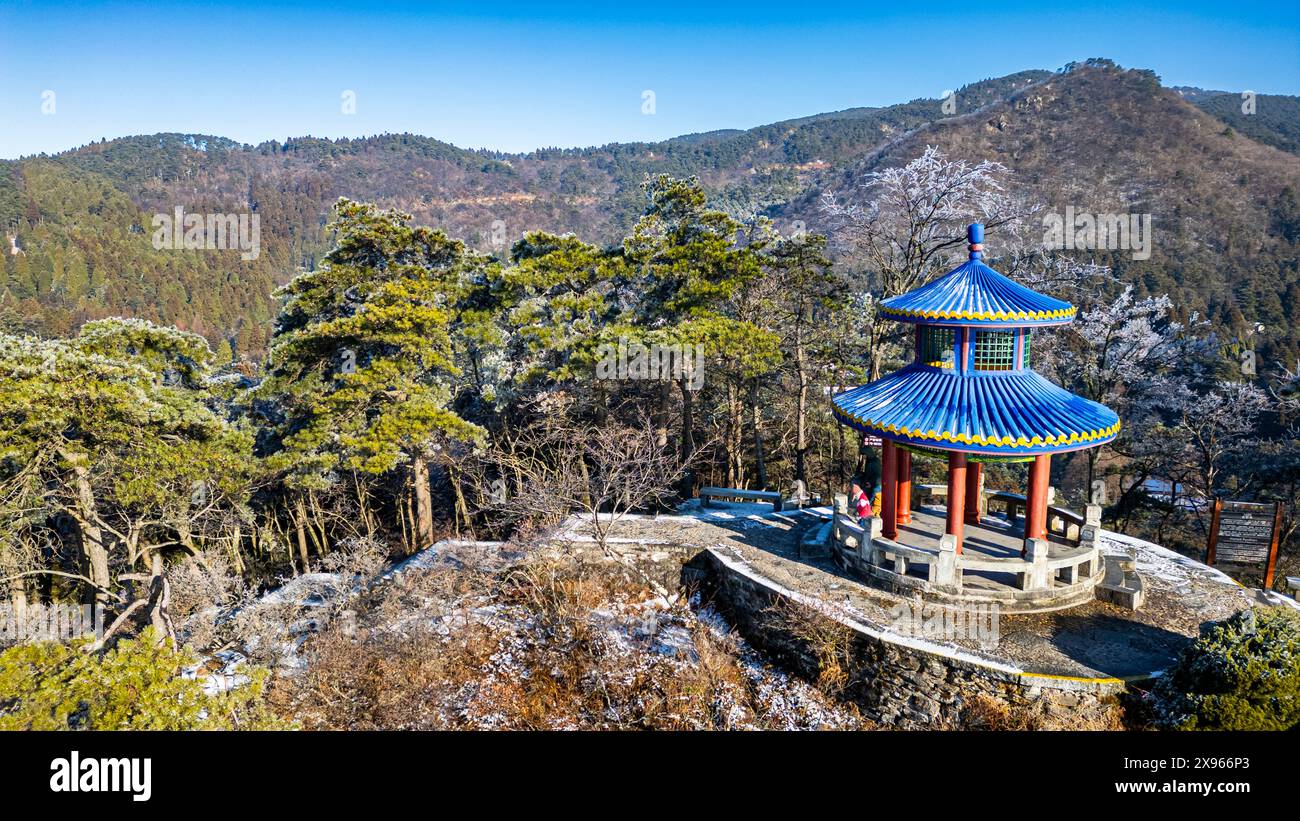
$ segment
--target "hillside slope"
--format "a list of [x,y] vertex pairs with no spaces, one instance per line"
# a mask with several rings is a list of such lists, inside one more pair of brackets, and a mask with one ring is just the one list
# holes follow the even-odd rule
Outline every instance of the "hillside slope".
[[[1300,348],[1300,267],[1297,263],[1300,228],[1300,158],[1247,138],[1164,87],[1150,73],[1104,66],[1082,66],[977,114],[928,124],[851,169],[827,174],[784,209],[783,216],[818,222],[817,203],[823,191],[844,197],[851,175],[903,164],[933,144],[955,157],[971,160],[995,159],[1011,168],[1016,189],[1045,204],[1048,212],[1151,214],[1155,242],[1150,259],[1138,260],[1128,251],[1075,252],[1115,268],[1120,280],[1148,293],[1170,293],[1185,313],[1200,311],[1231,336],[1248,322],[1268,325],[1266,356],[1292,362]],[[996,236],[989,249],[997,255]]]

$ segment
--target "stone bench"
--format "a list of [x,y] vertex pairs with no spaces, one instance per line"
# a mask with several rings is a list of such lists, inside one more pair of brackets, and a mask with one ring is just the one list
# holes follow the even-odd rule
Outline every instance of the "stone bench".
[[1294,597],[1300,600],[1300,576],[1288,576],[1286,580],[1288,588],[1292,591]]
[[703,506],[708,507],[711,499],[752,502],[764,502],[773,504],[775,512],[780,512],[783,508],[783,499],[781,494],[777,492],[744,490],[729,488],[705,487],[700,490],[699,497]]
[[1048,532],[1059,536],[1065,539],[1077,543],[1081,540],[1081,529],[1085,524],[1085,516],[1064,508],[1049,505],[1047,513],[1047,526]]
[[1004,491],[986,492],[986,505],[990,506],[995,503],[1002,504],[1007,522],[1013,522],[1024,513],[1027,507],[1027,497],[1022,494]]
[[1120,556],[1107,556],[1104,561],[1104,576],[1101,583],[1097,585],[1095,592],[1097,598],[1130,610],[1137,610],[1143,604],[1144,592],[1141,577],[1137,574],[1134,559]]

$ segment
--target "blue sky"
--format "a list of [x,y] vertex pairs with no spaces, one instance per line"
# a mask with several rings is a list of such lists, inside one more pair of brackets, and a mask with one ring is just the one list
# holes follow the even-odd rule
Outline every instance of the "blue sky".
[[[5,0],[0,9],[0,158],[62,150],[105,137],[171,131],[217,134],[250,143],[309,134],[329,138],[411,130],[465,147],[512,151],[656,139],[721,128],[742,128],[819,112],[932,97],[980,79],[1098,56],[1158,72],[1165,84],[1300,95],[1300,3],[1197,2],[1133,4],[1040,2],[887,4],[675,2],[587,4],[532,2],[366,4],[362,2],[130,3]],[[342,114],[342,93],[355,91],[356,114]],[[42,94],[53,90],[54,114],[42,114]],[[655,94],[655,113],[642,114],[644,91]]]

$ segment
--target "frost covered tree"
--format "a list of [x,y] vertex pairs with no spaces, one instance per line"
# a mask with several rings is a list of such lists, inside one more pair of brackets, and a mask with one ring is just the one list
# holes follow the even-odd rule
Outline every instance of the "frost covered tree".
[[480,497],[489,501],[486,510],[496,517],[517,522],[530,519],[534,525],[551,526],[563,521],[571,513],[578,512],[598,547],[612,558],[618,558],[608,539],[611,528],[623,517],[636,509],[659,508],[672,496],[671,488],[688,466],[659,444],[650,416],[639,411],[622,420],[617,412],[597,421],[579,420],[564,404],[575,401],[568,397],[542,397],[536,423],[513,433],[510,450],[493,455],[496,469],[516,478],[522,493],[516,498],[493,491],[491,473],[481,475],[484,487]]
[[1204,499],[1212,500],[1221,484],[1221,475],[1231,458],[1250,447],[1259,416],[1267,404],[1267,396],[1263,390],[1252,384],[1233,381],[1221,381],[1206,390],[1197,390],[1185,383],[1169,384],[1160,395],[1151,398],[1169,416],[1170,444],[1179,447],[1168,454],[1175,466],[1183,469],[1195,479],[1196,487]]
[[[0,514],[6,530],[0,549],[8,552],[30,544],[72,545],[80,556],[71,570],[48,567],[24,574],[74,579],[100,605],[121,605],[128,612],[145,607],[161,636],[170,634],[165,611],[164,552],[174,548],[197,554],[206,538],[225,538],[235,532],[250,486],[251,438],[217,412],[207,381],[212,354],[202,337],[138,320],[109,319],[89,323],[70,341],[0,336],[0,451],[6,456],[0,468]],[[123,582],[146,581],[145,590],[120,591]]]
[[966,241],[965,226],[979,216],[990,230],[1018,218],[1022,213],[1004,187],[1011,170],[999,162],[986,160],[975,164],[948,158],[939,148],[930,145],[921,156],[901,167],[862,174],[852,181],[843,201],[829,193],[823,195],[822,206],[841,240],[858,253],[877,278],[884,298],[905,292],[939,272],[948,253],[962,249]]
[[1283,365],[1279,366],[1280,373],[1276,377],[1271,391],[1275,399],[1287,410],[1293,412],[1300,408],[1300,361],[1297,361],[1293,370]]
[[[1004,272],[1023,284],[1039,292],[1052,295],[1078,305],[1090,305],[1096,302],[1099,289],[1114,282],[1115,278],[1110,267],[1052,251],[1042,247],[1017,241],[1000,262]],[[1037,358],[1042,352],[1040,347],[1034,351]]]
[[[1130,285],[1116,299],[1080,313],[1054,348],[1051,361],[1063,382],[1081,396],[1108,406],[1118,413],[1127,430],[1131,424],[1150,417],[1135,410],[1147,407],[1152,397],[1167,395],[1178,382],[1169,376],[1185,355],[1189,342],[1186,326],[1171,319],[1171,301],[1167,295],[1137,299]],[[1089,486],[1094,479],[1096,462],[1101,449],[1093,448],[1086,451]],[[1132,429],[1141,438],[1150,433],[1150,428],[1139,424]],[[1049,365],[1040,359],[1039,368]]]

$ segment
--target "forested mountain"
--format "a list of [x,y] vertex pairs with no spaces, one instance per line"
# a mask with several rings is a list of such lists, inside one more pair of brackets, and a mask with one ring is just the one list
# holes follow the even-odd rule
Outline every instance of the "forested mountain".
[[[465,150],[427,137],[405,134],[350,140],[299,138],[247,146],[217,136],[162,134],[103,141],[57,155],[0,163],[0,224],[7,230],[0,326],[65,335],[88,319],[124,313],[200,332],[224,355],[259,357],[269,339],[273,289],[300,268],[311,269],[332,244],[324,229],[330,207],[340,195],[397,208],[478,248],[502,252],[527,230],[571,231],[590,243],[612,243],[626,234],[645,206],[641,186],[646,174],[698,175],[715,206],[737,216],[758,213],[820,225],[819,197],[857,170],[902,165],[931,143],[962,159],[998,159],[1016,172],[1016,182],[1056,209],[1152,213],[1157,234],[1155,254],[1141,263],[1120,252],[1100,256],[1142,292],[1175,292],[1182,310],[1203,312],[1232,332],[1258,321],[1276,330],[1263,343],[1265,359],[1293,361],[1298,353],[1296,240],[1300,234],[1300,159],[1296,155],[1296,98],[1262,96],[1255,115],[1241,115],[1239,94],[1164,89],[1150,72],[1122,71],[1103,60],[1056,72],[1030,71],[970,84],[948,100],[924,99],[882,108],[849,109],[744,130],[688,135],[657,143],[614,144],[584,149],[542,149],[523,155]],[[255,211],[261,219],[261,255],[245,262],[237,252],[154,251],[149,218],[181,205],[190,213]]]
[[[1223,121],[1237,131],[1261,142],[1295,154],[1300,154],[1300,98],[1280,95],[1255,95],[1250,104],[1238,93],[1210,91],[1202,92],[1194,97],[1184,96],[1204,111]],[[1248,113],[1242,109],[1244,105],[1254,109]]]
[[[822,193],[851,200],[851,182],[863,172],[902,165],[932,145],[966,161],[997,160],[1013,170],[1015,190],[1046,204],[1047,213],[1151,214],[1154,242],[1149,260],[1136,259],[1129,250],[1077,251],[1075,256],[1112,267],[1119,288],[1132,283],[1140,294],[1169,294],[1184,317],[1194,312],[1208,318],[1230,340],[1257,322],[1267,326],[1260,347],[1264,359],[1294,364],[1300,349],[1300,209],[1300,158],[1247,138],[1160,85],[1149,71],[1121,71],[1104,64],[1077,69],[1037,84],[975,114],[934,122],[891,144],[860,165],[828,174],[784,208],[785,215],[806,220],[810,228],[826,229],[819,204]],[[1041,236],[1040,222],[1030,221],[1031,242]]]

